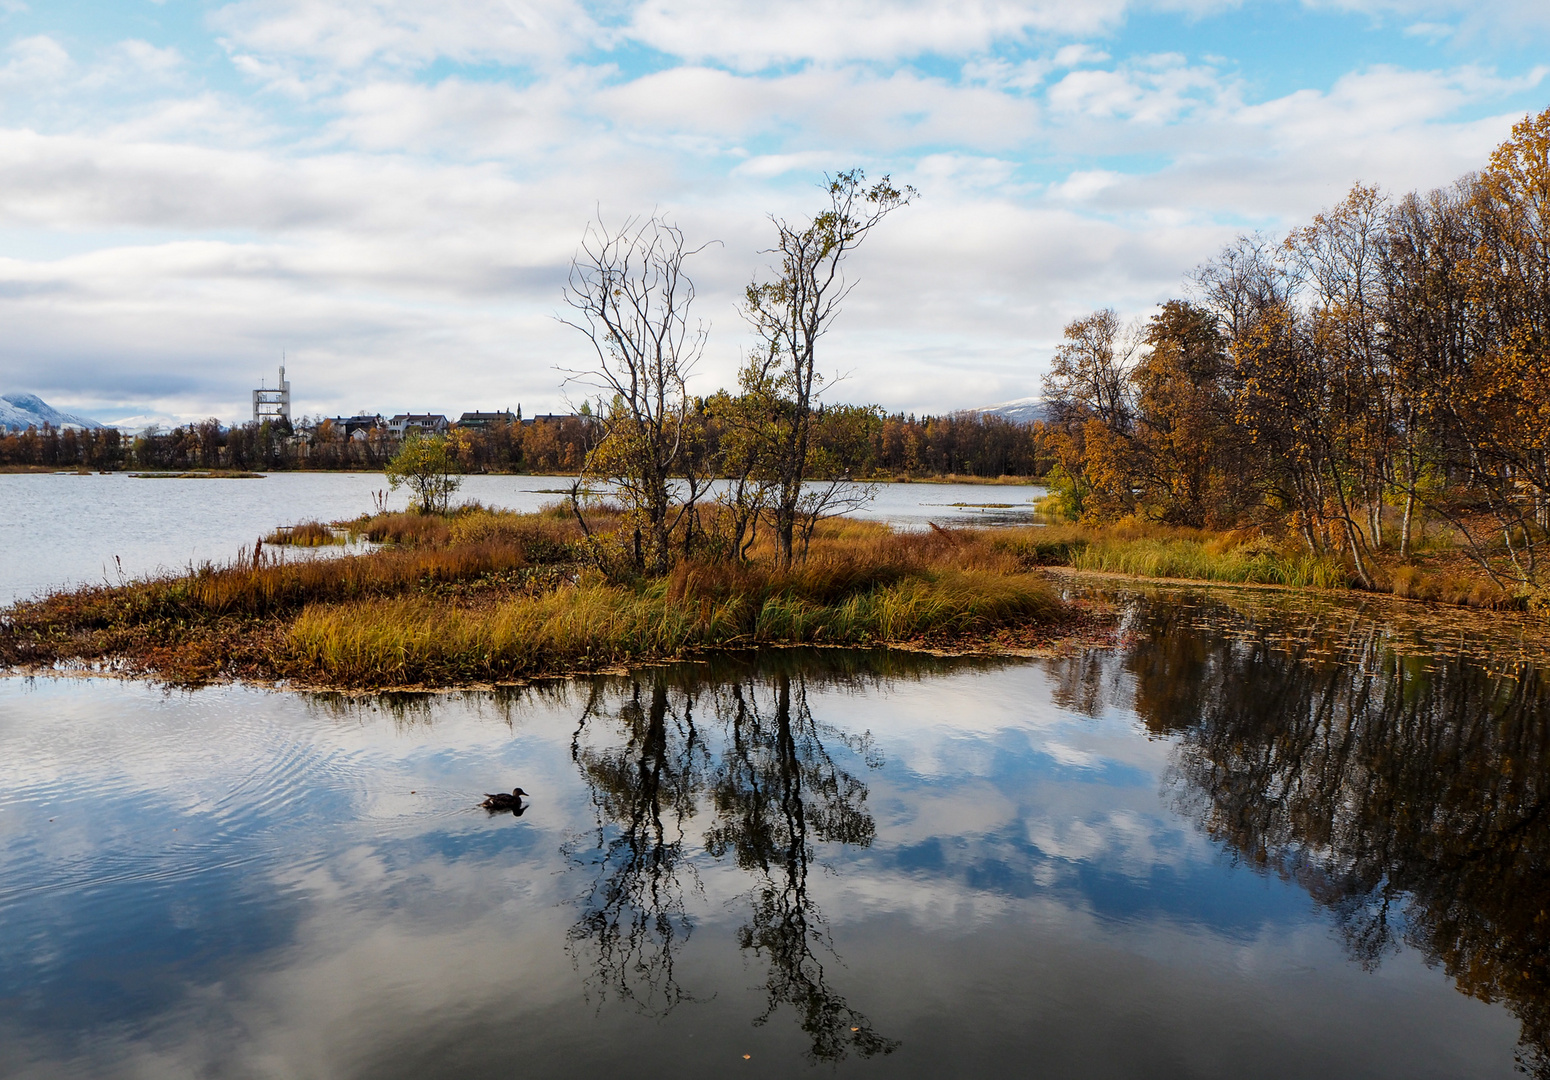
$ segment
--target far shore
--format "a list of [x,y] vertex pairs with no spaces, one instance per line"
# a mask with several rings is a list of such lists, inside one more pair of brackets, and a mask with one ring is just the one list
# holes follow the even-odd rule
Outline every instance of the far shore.
[[[50,465],[0,465],[0,475],[48,474],[71,475],[121,474],[166,477],[202,478],[212,476],[260,476],[293,474],[312,475],[384,475],[381,469],[298,469],[239,471],[224,469],[157,469],[149,467],[129,466],[107,469]],[[993,478],[951,473],[916,476],[895,475],[858,479],[857,483],[1017,486],[1043,486],[1043,478],[1002,475]],[[568,474],[494,471],[463,474],[465,475],[554,477]]]

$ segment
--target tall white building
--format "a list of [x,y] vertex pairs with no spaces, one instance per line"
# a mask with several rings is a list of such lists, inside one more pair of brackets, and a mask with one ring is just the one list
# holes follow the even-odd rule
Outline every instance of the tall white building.
[[289,422],[291,415],[291,405],[290,384],[285,376],[285,368],[283,362],[279,368],[279,383],[276,389],[259,388],[252,391],[253,418],[254,422],[261,422],[267,419],[272,421],[282,418]]

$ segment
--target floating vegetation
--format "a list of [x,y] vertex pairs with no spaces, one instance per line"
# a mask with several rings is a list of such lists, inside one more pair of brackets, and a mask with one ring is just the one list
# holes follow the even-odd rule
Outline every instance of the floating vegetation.
[[236,470],[200,470],[180,472],[134,472],[127,474],[133,478],[148,479],[238,479],[263,478],[266,474],[255,472]]

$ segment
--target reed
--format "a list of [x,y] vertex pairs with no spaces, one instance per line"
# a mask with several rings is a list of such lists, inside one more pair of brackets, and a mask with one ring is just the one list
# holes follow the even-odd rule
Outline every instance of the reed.
[[1149,577],[1189,579],[1238,583],[1273,584],[1308,588],[1343,589],[1349,586],[1349,573],[1327,558],[1313,558],[1301,553],[1290,554],[1274,549],[1247,547],[1214,552],[1202,543],[1185,540],[1134,540],[1093,542],[1073,552],[1070,563],[1074,568]]
[[345,601],[433,587],[518,570],[529,565],[522,549],[511,545],[477,544],[469,546],[381,552],[330,559],[308,559],[291,562],[264,560],[253,566],[243,559],[221,567],[207,562],[180,575],[52,593],[40,599],[17,604],[7,612],[9,625],[99,628],[117,624],[145,623],[168,618],[260,617],[296,610],[309,603]]

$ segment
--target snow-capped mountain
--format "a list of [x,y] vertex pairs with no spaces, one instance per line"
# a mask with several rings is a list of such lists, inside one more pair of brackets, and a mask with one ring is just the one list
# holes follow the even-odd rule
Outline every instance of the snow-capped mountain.
[[41,428],[45,423],[57,429],[70,427],[81,429],[96,429],[104,426],[96,421],[73,414],[60,412],[35,395],[19,393],[0,396],[0,430],[23,430],[33,426]]
[[189,422],[188,421],[163,414],[154,414],[148,413],[124,417],[107,421],[106,426],[116,428],[125,435],[137,436],[145,434],[153,428],[165,433]]
[[1028,424],[1047,418],[1047,408],[1040,396],[1029,396],[970,410],[977,413],[998,415],[1012,422]]

